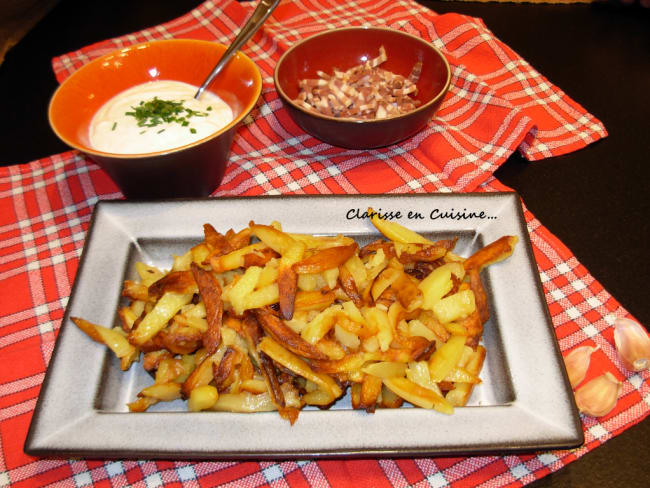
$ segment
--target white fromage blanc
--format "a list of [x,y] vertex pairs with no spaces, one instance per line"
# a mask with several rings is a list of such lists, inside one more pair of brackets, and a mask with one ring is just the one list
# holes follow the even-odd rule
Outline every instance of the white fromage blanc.
[[212,93],[205,91],[198,100],[193,99],[198,87],[180,81],[154,81],[138,85],[119,93],[104,104],[93,117],[89,129],[90,144],[94,149],[105,152],[124,154],[138,154],[169,150],[200,140],[221,129],[233,120],[233,110],[220,98]]

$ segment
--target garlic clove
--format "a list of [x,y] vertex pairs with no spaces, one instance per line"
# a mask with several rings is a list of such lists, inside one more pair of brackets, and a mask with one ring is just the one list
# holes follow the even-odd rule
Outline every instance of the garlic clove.
[[574,349],[568,354],[564,358],[566,368],[571,386],[573,388],[583,381],[589,366],[591,354],[599,348],[597,347],[585,346],[581,346]]
[[650,367],[650,338],[644,328],[638,323],[630,319],[624,318],[618,318],[615,322],[614,340],[620,358],[627,369],[634,371],[641,371]]
[[606,373],[593,379],[578,389],[575,393],[576,403],[580,412],[591,416],[598,417],[606,415],[613,409],[617,402],[622,385],[610,372]]

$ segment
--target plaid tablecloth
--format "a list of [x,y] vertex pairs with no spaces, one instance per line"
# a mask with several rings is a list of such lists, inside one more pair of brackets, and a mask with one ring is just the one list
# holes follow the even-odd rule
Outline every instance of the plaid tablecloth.
[[[264,84],[261,102],[237,133],[226,178],[214,196],[304,193],[353,193],[485,191],[508,191],[491,174],[516,149],[532,161],[577,150],[607,134],[602,124],[495,37],[480,20],[450,13],[440,16],[410,1],[285,0],[245,49],[262,71]],[[590,375],[607,369],[624,383],[618,406],[603,418],[582,417],[586,442],[580,449],[525,455],[411,459],[251,462],[96,461],[37,459],[23,454],[23,444],[75,275],[93,207],[99,199],[121,198],[121,194],[102,170],[79,154],[71,151],[27,164],[0,169],[0,395],[0,487],[9,486],[252,486],[348,486],[362,487],[421,486],[520,486],[561,468],[646,417],[650,410],[649,372],[631,373],[620,364],[613,345],[612,325],[616,317],[629,315],[561,243],[526,209],[525,216],[560,348],[565,352],[580,344],[598,344]],[[303,133],[288,117],[273,88],[272,73],[275,60],[296,40],[332,27],[363,24],[391,26],[433,41],[448,57],[453,70],[452,86],[438,115],[423,132],[398,145],[373,151],[354,151],[331,147]],[[150,39],[188,37],[228,42],[254,6],[230,1],[208,1],[183,17],[154,28],[90,46],[52,60],[59,81],[88,61],[117,47]]]

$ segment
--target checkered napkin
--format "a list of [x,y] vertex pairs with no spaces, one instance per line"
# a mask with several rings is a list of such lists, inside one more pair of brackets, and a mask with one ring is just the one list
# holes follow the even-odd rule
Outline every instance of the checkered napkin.
[[[517,148],[530,160],[573,151],[605,135],[604,127],[498,40],[478,20],[456,15],[438,16],[410,2],[283,2],[266,26],[245,48],[262,70],[265,84],[262,100],[252,118],[238,132],[228,174],[217,195],[263,195],[275,193],[366,193],[426,191],[502,191],[506,189],[490,173]],[[238,462],[99,461],[35,459],[22,453],[23,444],[75,275],[93,207],[99,199],[120,198],[121,194],[102,170],[72,150],[25,165],[0,169],[0,365],[0,486],[70,486],[327,486],[384,487],[407,486],[520,486],[555,471],[646,417],[650,411],[649,372],[633,374],[622,367],[614,351],[611,326],[616,317],[629,315],[558,240],[526,210],[525,215],[546,296],[561,349],[565,352],[580,344],[598,344],[590,375],[609,370],[624,383],[619,404],[609,415],[598,419],[583,417],[586,445],[573,451],[550,451],[534,455],[340,461]],[[368,152],[341,150],[321,143],[306,135],[288,119],[272,89],[271,68],[281,52],[296,39],[334,26],[359,24],[390,25],[431,39],[449,55],[454,71],[453,86],[438,117],[421,134],[398,146]],[[189,14],[168,24],[90,47],[53,61],[60,80],[89,59],[117,47],[152,38],[198,37],[226,42],[252,9],[233,2],[207,2]]]

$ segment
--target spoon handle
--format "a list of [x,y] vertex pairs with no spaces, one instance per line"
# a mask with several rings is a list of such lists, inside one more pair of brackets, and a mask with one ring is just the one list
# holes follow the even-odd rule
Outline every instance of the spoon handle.
[[220,72],[234,54],[240,49],[243,44],[247,42],[265,21],[275,8],[279,4],[281,0],[260,0],[252,15],[217,63],[215,67],[195,94],[194,98],[198,99],[203,92]]

